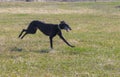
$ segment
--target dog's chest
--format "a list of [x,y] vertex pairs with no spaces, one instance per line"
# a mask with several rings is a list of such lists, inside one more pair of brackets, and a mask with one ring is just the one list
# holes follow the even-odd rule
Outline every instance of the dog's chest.
[[39,30],[42,32],[46,35],[50,36],[51,35],[56,35],[58,33],[59,29],[58,30],[57,26],[49,25],[45,26],[47,27],[43,27]]

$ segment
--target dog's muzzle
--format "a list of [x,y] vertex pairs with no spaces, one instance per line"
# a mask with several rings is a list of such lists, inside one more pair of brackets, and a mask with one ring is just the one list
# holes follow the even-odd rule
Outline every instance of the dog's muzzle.
[[67,32],[73,29],[70,29],[72,28],[67,27],[65,27],[65,29]]

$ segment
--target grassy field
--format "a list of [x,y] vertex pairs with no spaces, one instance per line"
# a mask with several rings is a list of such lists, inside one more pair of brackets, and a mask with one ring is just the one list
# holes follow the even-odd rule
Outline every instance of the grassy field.
[[[107,3],[109,2],[101,3],[103,2],[95,3],[89,3],[91,2],[81,3],[78,2],[74,3],[63,3],[65,2],[59,3],[55,2],[51,3],[52,2],[46,3],[47,2],[37,3],[28,3],[20,2],[16,3],[2,2],[4,3],[0,3],[0,77],[119,77],[120,75],[120,8],[115,7],[120,5],[120,2],[113,2]],[[59,37],[55,37],[54,40],[54,50],[50,50],[49,45],[49,39],[48,37],[44,35],[39,31],[34,35],[28,35],[22,40],[17,38],[20,32],[23,28],[27,28],[27,25],[33,20],[40,20],[49,23],[53,23],[58,24],[62,20],[66,21],[71,27],[72,31],[69,32],[63,31],[64,36],[71,44],[76,46],[75,48],[71,48],[66,45]]]

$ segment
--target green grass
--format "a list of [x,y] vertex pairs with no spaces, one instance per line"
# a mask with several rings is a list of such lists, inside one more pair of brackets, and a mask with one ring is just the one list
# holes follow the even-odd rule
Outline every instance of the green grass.
[[[48,2],[50,3],[45,2],[39,3],[40,2],[29,3],[19,2],[21,3],[14,2],[16,3],[5,2],[1,2],[3,3],[0,3],[0,35],[0,77],[119,77],[120,75],[120,19],[120,9],[118,8],[114,8],[119,5],[120,5],[120,2],[104,2],[106,3],[100,2],[96,3],[92,2],[81,3],[77,2],[73,3],[55,2]],[[27,25],[33,20],[40,20],[48,23],[52,23],[59,24],[60,20],[64,20],[71,26],[72,30],[71,32],[62,31],[64,36],[71,44],[76,46],[75,48],[71,48],[66,45],[59,37],[55,37],[54,40],[54,50],[50,50],[49,45],[49,39],[48,37],[44,35],[39,31],[34,35],[28,35],[22,40],[17,38],[19,34],[23,28],[27,28]]]

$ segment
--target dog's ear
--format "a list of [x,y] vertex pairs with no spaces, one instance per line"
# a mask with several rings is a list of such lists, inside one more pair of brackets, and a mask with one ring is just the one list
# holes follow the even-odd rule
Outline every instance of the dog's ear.
[[64,24],[65,24],[65,21],[62,21],[59,23]]

